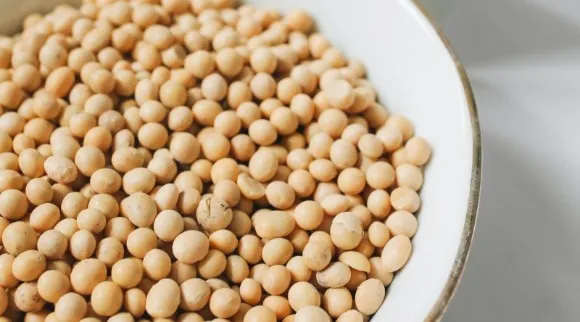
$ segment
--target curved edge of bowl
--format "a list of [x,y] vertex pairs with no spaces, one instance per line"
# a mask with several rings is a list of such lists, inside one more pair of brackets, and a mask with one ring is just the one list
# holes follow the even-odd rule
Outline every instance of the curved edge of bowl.
[[446,311],[456,291],[463,274],[469,255],[470,250],[474,235],[479,204],[481,185],[482,150],[480,124],[473,91],[466,71],[454,50],[450,42],[434,19],[423,5],[417,0],[410,1],[429,23],[448,52],[455,64],[457,72],[460,77],[467,103],[469,112],[472,130],[472,141],[473,147],[471,179],[467,211],[459,248],[447,281],[441,293],[424,321],[427,322],[434,322],[441,321],[442,317]]

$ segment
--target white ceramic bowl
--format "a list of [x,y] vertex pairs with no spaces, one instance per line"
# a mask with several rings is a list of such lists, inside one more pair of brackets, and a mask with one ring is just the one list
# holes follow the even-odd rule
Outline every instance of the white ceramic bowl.
[[[303,7],[315,16],[319,29],[350,57],[362,59],[366,65],[370,79],[378,90],[381,102],[393,113],[401,113],[409,117],[415,125],[417,134],[426,138],[433,147],[433,157],[426,170],[424,187],[421,192],[423,204],[419,214],[419,229],[413,240],[413,253],[408,263],[389,287],[386,301],[372,321],[395,321],[399,322],[436,321],[440,319],[454,293],[466,262],[474,230],[478,203],[480,183],[481,153],[479,125],[472,93],[464,70],[445,39],[415,0],[383,0],[359,1],[337,0],[249,0],[252,4],[284,10]],[[58,3],[75,3],[80,1],[70,0],[22,0],[16,5],[14,0],[0,0],[0,9],[3,21],[0,25],[0,32],[14,33],[27,12],[46,11]]]

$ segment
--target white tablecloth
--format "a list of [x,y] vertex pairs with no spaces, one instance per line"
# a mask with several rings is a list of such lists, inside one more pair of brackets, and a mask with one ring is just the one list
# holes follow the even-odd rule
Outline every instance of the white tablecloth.
[[580,321],[580,0],[458,0],[451,11],[441,23],[462,61],[466,65],[476,96],[483,134],[483,184],[480,209],[474,243],[466,272],[444,321],[459,322]]

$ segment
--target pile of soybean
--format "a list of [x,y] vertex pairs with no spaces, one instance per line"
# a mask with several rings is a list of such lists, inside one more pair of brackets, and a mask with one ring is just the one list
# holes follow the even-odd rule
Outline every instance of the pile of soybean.
[[244,5],[238,6],[230,0],[86,0],[79,9],[61,5],[46,15],[32,14],[25,19],[21,35],[0,38],[0,246],[0,321],[53,322],[112,321],[363,322],[380,308],[394,273],[403,267],[411,254],[411,239],[416,231],[424,166],[432,151],[425,139],[415,136],[412,122],[400,115],[390,115],[377,101],[376,89],[366,78],[362,62],[350,60],[322,34],[314,32],[312,16],[301,10],[285,13]]

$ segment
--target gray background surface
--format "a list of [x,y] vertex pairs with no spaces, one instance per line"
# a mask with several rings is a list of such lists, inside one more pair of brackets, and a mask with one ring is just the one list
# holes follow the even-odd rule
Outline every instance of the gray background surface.
[[443,321],[459,322],[580,321],[580,160],[580,0],[457,0],[445,17],[437,17],[467,69],[474,89],[480,117],[483,137],[483,183],[479,215],[473,248],[464,277]]

